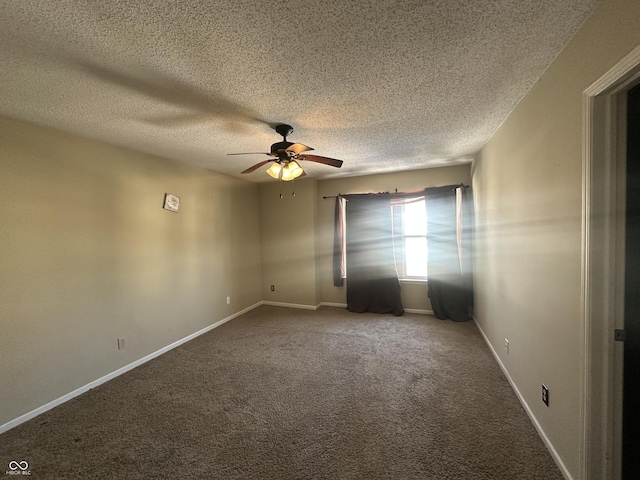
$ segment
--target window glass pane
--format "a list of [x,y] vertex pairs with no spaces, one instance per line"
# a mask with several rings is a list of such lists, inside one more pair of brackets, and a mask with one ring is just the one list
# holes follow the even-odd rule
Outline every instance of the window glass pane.
[[426,213],[424,200],[410,203],[406,203],[404,207],[404,219],[405,235],[426,235]]
[[405,237],[405,274],[409,277],[427,277],[427,246],[425,237]]

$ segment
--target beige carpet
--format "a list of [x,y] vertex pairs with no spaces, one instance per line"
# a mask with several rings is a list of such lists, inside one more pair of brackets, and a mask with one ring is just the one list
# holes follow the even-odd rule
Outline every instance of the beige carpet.
[[32,478],[43,479],[446,479],[559,479],[563,478],[473,323],[456,323],[409,313],[401,317],[371,314],[354,314],[338,308],[324,308],[314,311],[262,306],[156,359],[1,435],[0,440],[0,474],[12,460],[27,460]]

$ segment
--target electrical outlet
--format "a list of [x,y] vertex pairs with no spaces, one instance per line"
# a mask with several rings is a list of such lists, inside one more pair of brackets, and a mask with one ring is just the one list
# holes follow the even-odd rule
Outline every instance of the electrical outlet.
[[232,297],[228,296],[226,298],[226,304],[230,304],[231,300],[231,298]]
[[125,348],[126,346],[126,337],[119,337],[118,339],[117,337],[117,342],[118,350],[121,350]]
[[549,391],[547,387],[543,384],[542,385],[542,400],[548,407],[549,405]]
[[506,337],[504,340],[504,348],[506,353],[509,354],[509,341]]
[[275,290],[275,285],[272,284],[270,288],[273,293]]

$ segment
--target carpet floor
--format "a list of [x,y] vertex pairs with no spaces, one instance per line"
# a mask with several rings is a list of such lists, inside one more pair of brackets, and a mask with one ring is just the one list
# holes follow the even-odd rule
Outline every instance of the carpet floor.
[[28,461],[32,479],[377,479],[562,480],[561,474],[473,323],[456,323],[418,314],[392,315],[355,314],[339,308],[327,307],[312,311],[263,305],[153,360],[0,435],[0,462]]

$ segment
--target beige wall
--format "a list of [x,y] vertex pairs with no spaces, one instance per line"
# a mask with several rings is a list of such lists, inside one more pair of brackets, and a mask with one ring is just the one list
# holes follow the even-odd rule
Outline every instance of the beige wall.
[[[332,261],[333,243],[334,199],[323,199],[322,196],[334,196],[338,194],[349,194],[390,191],[407,192],[429,187],[463,183],[470,185],[470,165],[460,165],[458,166],[426,169],[385,174],[322,180],[318,182],[316,201],[317,205],[317,260],[318,282],[321,302],[342,304],[346,304],[346,287],[337,287],[333,285]],[[431,311],[431,306],[427,296],[427,283],[403,282],[401,286],[403,305],[405,309]]]
[[[0,297],[0,425],[1,425],[260,301],[262,297],[258,186],[214,173],[13,120],[0,118]],[[181,197],[180,213],[171,213],[161,208],[165,191]],[[126,336],[126,349],[117,350],[117,337]],[[231,305],[226,304],[226,296],[231,296]]]
[[[476,318],[521,394],[572,477],[580,479],[580,454],[582,446],[581,385],[583,355],[581,341],[581,266],[582,92],[640,42],[640,3],[635,0],[605,0],[497,132],[475,161],[472,177],[476,206]],[[546,407],[540,399],[542,382],[550,388],[550,406]],[[510,339],[509,354],[503,347],[505,337]]]
[[[0,186],[4,203],[0,213],[0,293],[1,360],[0,383],[13,387],[0,390],[0,426],[40,407],[260,301],[314,307],[322,302],[345,303],[344,290],[333,287],[331,269],[333,225],[333,201],[321,199],[323,195],[389,190],[403,191],[451,183],[470,183],[469,166],[324,181],[304,179],[291,183],[268,182],[259,185],[18,121],[0,118]],[[425,284],[403,284],[405,307],[429,311]],[[171,213],[160,208],[166,191],[181,197],[180,214]],[[126,349],[117,350],[117,337],[126,337]]]
[[[315,251],[316,208],[317,184],[315,179],[303,179],[292,182],[280,182],[276,181],[260,184],[260,210],[263,266],[262,271],[263,284],[262,289],[263,300],[268,301],[310,307],[315,307],[319,302],[317,297]],[[275,292],[270,291],[270,285],[275,285]],[[291,196],[295,190],[295,197]]]

